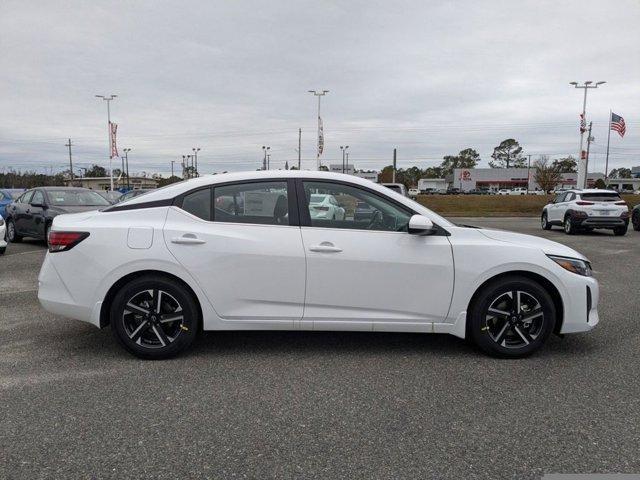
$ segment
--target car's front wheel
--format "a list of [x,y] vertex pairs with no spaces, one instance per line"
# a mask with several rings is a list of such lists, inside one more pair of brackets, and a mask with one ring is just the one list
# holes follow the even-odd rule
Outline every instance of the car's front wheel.
[[7,239],[10,243],[18,243],[22,241],[22,236],[20,236],[17,232],[14,221],[12,219],[8,219],[6,223],[6,224],[7,233],[6,231]]
[[526,277],[510,276],[491,283],[481,291],[474,301],[468,318],[471,337],[480,348],[491,355],[510,358],[520,358],[531,354],[542,346],[554,329],[556,318],[556,310],[551,296],[540,284]]
[[548,220],[548,217],[546,212],[543,212],[543,213],[541,217],[541,226],[543,230],[549,230],[551,229],[551,225]]
[[174,356],[189,346],[196,337],[199,326],[199,312],[196,302],[191,294],[183,285],[172,279],[154,276],[143,276],[132,281],[121,288],[112,302],[110,318],[111,326],[114,335],[127,350],[138,357],[148,359],[162,359]]
[[568,235],[572,235],[576,233],[576,228],[573,224],[569,215],[568,214],[565,218],[563,226],[564,228],[564,232]]

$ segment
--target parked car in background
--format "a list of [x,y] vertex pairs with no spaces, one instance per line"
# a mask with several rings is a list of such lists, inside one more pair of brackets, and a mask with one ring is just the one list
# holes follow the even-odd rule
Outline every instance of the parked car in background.
[[492,193],[490,189],[486,187],[482,187],[478,188],[472,189],[466,192],[467,194],[472,195],[488,195],[492,194]]
[[0,255],[3,255],[5,253],[7,245],[6,236],[6,224],[3,217],[0,214]]
[[408,192],[408,196],[412,198],[413,198],[417,197],[420,193],[420,190],[417,188],[410,188]]
[[96,194],[97,193],[107,200],[109,203],[114,204],[118,202],[119,200],[123,195],[123,193],[118,191],[99,190],[95,190]]
[[430,195],[435,194],[437,193],[437,189],[435,188],[428,187],[421,191],[418,191],[422,194]]
[[462,192],[460,188],[455,187],[451,187],[447,189],[446,194],[451,195],[456,195],[464,193],[465,192]]
[[[368,180],[335,173],[292,170],[273,170],[202,177],[177,183],[104,210],[56,217],[51,230],[49,248],[37,280],[40,305],[53,314],[75,318],[101,328],[109,325],[118,342],[135,356],[158,359],[173,356],[187,348],[202,330],[317,330],[446,333],[469,339],[488,354],[511,358],[528,356],[543,346],[552,333],[564,334],[589,331],[598,324],[599,287],[587,258],[565,245],[532,236],[496,230],[457,226],[421,205]],[[367,220],[332,220],[310,216],[310,196],[320,192],[338,197],[346,204],[364,203],[375,213]],[[260,208],[246,208],[241,213],[220,212],[214,208],[216,196],[245,197],[245,208],[251,204],[251,195],[278,197],[276,202],[262,202]]]
[[566,234],[574,234],[580,230],[589,231],[596,229],[612,229],[615,235],[625,235],[627,231],[629,222],[629,211],[626,203],[617,192],[610,190],[591,189],[571,190],[557,194],[553,202],[544,207],[541,216],[541,227],[547,231],[555,225],[562,226]]
[[636,231],[640,231],[640,203],[633,208],[631,218],[632,225],[634,230]]
[[58,215],[69,213],[75,213],[101,209],[111,205],[108,201],[94,191],[89,189],[74,187],[40,187],[27,191],[6,207],[6,219],[7,237],[10,242],[20,242],[25,237],[29,237],[47,240],[52,221]]
[[121,196],[119,198],[116,203],[120,203],[136,197],[147,193],[154,190],[155,189],[139,189],[135,190],[129,190],[131,191],[125,193]]
[[5,210],[7,205],[15,200],[19,195],[25,191],[25,189],[0,189],[0,216],[6,217],[6,212]]
[[525,195],[528,193],[527,188],[523,187],[515,187],[509,191],[509,195]]
[[405,185],[400,183],[382,183],[382,185],[406,197],[408,196],[407,190]]
[[337,201],[333,195],[325,194],[311,194],[309,201],[309,213],[312,219],[318,219],[344,220],[346,211]]
[[497,191],[497,195],[510,195],[510,189],[500,189]]

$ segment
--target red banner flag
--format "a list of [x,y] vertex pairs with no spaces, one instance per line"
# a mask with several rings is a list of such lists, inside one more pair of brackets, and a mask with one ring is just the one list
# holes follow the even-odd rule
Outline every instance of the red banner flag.
[[110,123],[110,134],[111,154],[111,158],[120,156],[118,155],[116,138],[117,132],[117,124],[113,123]]

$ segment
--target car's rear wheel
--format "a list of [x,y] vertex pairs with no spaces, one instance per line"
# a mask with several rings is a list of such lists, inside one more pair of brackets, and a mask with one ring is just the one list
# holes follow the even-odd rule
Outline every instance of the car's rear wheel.
[[7,240],[11,243],[18,243],[22,241],[23,237],[18,234],[16,229],[15,224],[12,219],[8,219],[6,223],[7,233],[6,232],[7,238]]
[[541,226],[543,230],[550,230],[552,226],[551,225],[548,220],[547,213],[545,212],[543,212],[541,219]]
[[615,227],[613,230],[615,236],[623,236],[627,233],[628,225],[623,225],[625,226]]
[[568,214],[565,218],[563,225],[564,231],[567,235],[572,235],[576,233],[576,229],[573,225],[571,218]]
[[556,318],[556,310],[551,296],[540,284],[526,277],[513,276],[501,279],[488,285],[475,299],[469,316],[471,337],[480,348],[491,355],[510,358],[520,358],[531,354],[542,346],[554,329]]
[[636,210],[633,212],[632,219],[632,225],[634,230],[636,231],[640,231],[640,211]]
[[141,358],[150,359],[162,359],[174,356],[189,346],[196,337],[199,326],[199,310],[190,292],[178,282],[167,278],[152,276],[143,276],[128,283],[117,293],[112,304],[110,318],[112,330],[115,336],[128,351]]

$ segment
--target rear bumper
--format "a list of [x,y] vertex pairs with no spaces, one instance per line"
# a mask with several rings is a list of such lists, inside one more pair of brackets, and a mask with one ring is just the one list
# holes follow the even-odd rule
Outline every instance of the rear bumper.
[[572,217],[572,222],[575,226],[587,228],[613,228],[617,227],[628,226],[629,220],[628,218],[618,217],[612,217],[591,216],[587,217]]

